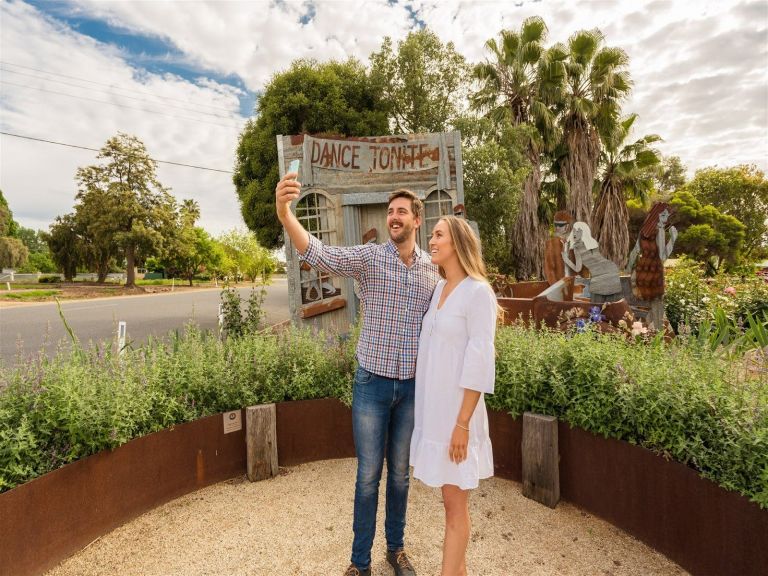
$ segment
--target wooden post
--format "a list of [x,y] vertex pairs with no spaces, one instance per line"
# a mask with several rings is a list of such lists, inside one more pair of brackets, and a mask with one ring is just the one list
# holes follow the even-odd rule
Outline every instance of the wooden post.
[[664,310],[663,297],[657,297],[650,301],[650,310],[647,319],[648,327],[660,331],[664,331]]
[[523,495],[552,508],[556,506],[560,498],[559,471],[558,425],[556,417],[535,414],[526,412],[523,416],[522,443],[522,465]]
[[247,460],[247,477],[251,482],[273,477],[278,473],[278,464],[276,430],[276,413],[275,404],[266,404],[246,408],[246,438]]

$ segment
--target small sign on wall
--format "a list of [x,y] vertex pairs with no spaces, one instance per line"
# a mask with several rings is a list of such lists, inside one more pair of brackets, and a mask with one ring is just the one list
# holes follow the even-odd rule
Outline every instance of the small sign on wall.
[[223,414],[223,430],[225,434],[238,431],[242,429],[242,423],[241,410],[235,410]]

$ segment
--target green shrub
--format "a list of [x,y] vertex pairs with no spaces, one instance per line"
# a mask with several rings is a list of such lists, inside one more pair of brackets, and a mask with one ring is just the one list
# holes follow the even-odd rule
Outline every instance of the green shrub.
[[705,278],[702,265],[692,260],[682,259],[677,266],[666,270],[665,312],[673,328],[678,332],[681,324],[694,328],[705,322],[713,322],[718,310],[723,310],[728,319],[743,325],[749,316],[760,318],[764,312],[768,313],[768,283],[754,274],[741,276],[729,275],[719,275],[712,278]]
[[741,364],[725,362],[708,348],[675,344],[667,345],[661,340],[628,342],[621,337],[597,334],[589,330],[582,334],[566,334],[511,327],[499,330],[497,337],[497,393],[487,398],[487,406],[508,412],[514,416],[530,411],[552,415],[593,433],[639,445],[693,467],[722,486],[745,494],[764,507],[768,507],[768,380],[764,378],[747,379],[739,370]]
[[52,276],[40,276],[38,279],[38,283],[57,283],[61,282],[61,278],[59,276],[55,276],[51,275]]
[[[292,328],[280,334],[248,333],[223,340],[190,325],[185,331],[115,357],[108,345],[59,353],[50,360],[43,354],[26,364],[0,370],[0,492],[74,460],[119,445],[135,437],[208,415],[256,404],[334,396],[350,404],[356,339]],[[487,396],[487,406],[518,416],[526,411],[549,414],[594,433],[636,444],[688,465],[729,490],[736,490],[768,509],[768,378],[745,377],[740,363],[730,361],[693,338],[665,344],[662,339],[629,341],[617,336],[600,335],[590,330],[574,334],[530,330],[513,326],[498,329],[496,394]]]

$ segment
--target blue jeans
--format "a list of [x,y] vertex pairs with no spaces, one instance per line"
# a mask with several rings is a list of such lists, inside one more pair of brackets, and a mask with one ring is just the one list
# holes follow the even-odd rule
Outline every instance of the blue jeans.
[[385,533],[388,550],[402,549],[404,545],[404,534],[409,484],[409,464],[410,442],[414,424],[414,379],[398,380],[378,376],[362,368],[358,368],[355,375],[352,408],[353,432],[358,463],[355,491],[353,528],[354,536],[351,560],[358,568],[367,569],[371,561],[371,550],[375,534],[379,487],[385,455],[387,462],[387,472]]

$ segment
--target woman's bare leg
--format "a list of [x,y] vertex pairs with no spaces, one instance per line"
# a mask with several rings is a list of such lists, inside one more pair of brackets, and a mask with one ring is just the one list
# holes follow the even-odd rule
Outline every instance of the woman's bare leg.
[[441,576],[466,576],[466,551],[469,539],[471,526],[468,503],[469,499],[469,491],[461,489],[454,485],[443,485],[442,490],[445,512],[445,530]]

